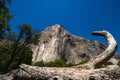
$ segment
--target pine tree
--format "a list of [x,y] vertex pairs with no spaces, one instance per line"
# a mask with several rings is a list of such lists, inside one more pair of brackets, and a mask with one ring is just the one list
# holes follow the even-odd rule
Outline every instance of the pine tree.
[[[10,58],[6,63],[4,67],[3,73],[5,73],[9,71],[9,68],[12,64],[17,56],[18,56],[19,59],[18,60],[14,65],[16,66],[14,67],[18,67],[20,63],[21,64],[22,63],[21,58],[22,60],[22,56],[24,53],[24,56],[27,49],[27,47],[26,46],[31,43],[32,37],[32,27],[30,25],[26,24],[23,25],[18,27],[20,31],[20,32],[17,39],[13,45],[13,46]],[[29,51],[31,50],[27,51],[31,53],[33,53]]]
[[5,34],[6,31],[10,31],[10,27],[9,22],[12,17],[13,19],[13,15],[11,14],[10,13],[9,6],[8,8],[7,3],[10,4],[11,2],[11,0],[0,0],[0,38],[3,38]]

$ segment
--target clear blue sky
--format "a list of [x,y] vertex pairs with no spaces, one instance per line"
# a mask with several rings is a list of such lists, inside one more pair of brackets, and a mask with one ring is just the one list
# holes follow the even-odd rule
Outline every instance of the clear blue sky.
[[[10,6],[11,12],[14,16],[14,19],[11,20],[11,24],[10,22],[13,31],[17,31],[17,29],[16,27],[25,23],[32,25],[32,26],[34,29],[38,29],[42,31],[48,26],[50,26],[54,24],[62,24],[69,32],[79,36],[87,38],[92,40],[96,40],[105,43],[105,42],[104,38],[100,37],[95,37],[91,35],[91,32],[95,30],[107,30],[113,34],[119,45],[120,43],[120,0],[12,0],[12,4]],[[119,46],[117,52],[120,53],[120,48]]]

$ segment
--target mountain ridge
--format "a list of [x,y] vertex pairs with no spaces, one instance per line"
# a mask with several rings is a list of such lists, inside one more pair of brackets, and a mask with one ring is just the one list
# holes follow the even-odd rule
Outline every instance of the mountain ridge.
[[38,45],[32,45],[33,55],[33,63],[40,61],[48,62],[53,61],[56,59],[61,59],[65,61],[65,62],[78,63],[86,59],[88,59],[100,54],[101,52],[105,50],[106,46],[105,47],[102,43],[95,41],[80,37],[72,34],[65,30],[65,28],[58,24],[56,24],[50,27],[47,27],[41,34],[41,36],[40,36]]

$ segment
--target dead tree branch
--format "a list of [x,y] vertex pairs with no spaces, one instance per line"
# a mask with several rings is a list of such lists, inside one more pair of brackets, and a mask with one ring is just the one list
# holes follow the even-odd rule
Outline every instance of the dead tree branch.
[[108,43],[108,47],[104,50],[106,51],[104,51],[99,55],[93,58],[87,63],[86,64],[77,66],[77,67],[81,68],[92,69],[100,67],[103,63],[107,62],[108,60],[114,56],[117,46],[117,42],[116,41],[112,35],[112,33],[111,35],[108,31],[102,30],[104,31],[96,31],[92,33],[93,35],[100,36],[104,36],[106,39]]

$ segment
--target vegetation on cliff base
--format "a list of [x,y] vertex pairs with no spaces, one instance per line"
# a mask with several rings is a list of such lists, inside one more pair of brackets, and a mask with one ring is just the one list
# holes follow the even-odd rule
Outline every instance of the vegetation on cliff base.
[[[88,62],[90,60],[88,59],[82,61],[77,64],[70,63],[66,63],[65,61],[60,59],[56,59],[56,60],[48,62],[40,61],[37,62],[33,64],[33,66],[46,67],[70,67],[84,64]],[[107,67],[109,65],[113,65],[113,63],[111,62],[107,62],[105,63],[101,66],[99,67],[102,68]],[[118,63],[118,66],[120,66],[120,60]]]
[[66,63],[65,61],[60,59],[56,59],[56,60],[49,62],[47,62],[39,61],[33,64],[34,66],[45,67],[70,67],[83,64],[88,62],[90,60],[88,59],[84,60],[77,64],[70,63]]
[[58,59],[54,60],[56,61],[46,62],[41,61],[34,63],[33,67],[34,66],[45,67],[70,67],[74,65],[75,64],[70,63],[66,63],[65,61]]
[[120,60],[119,60],[117,65],[120,66]]

